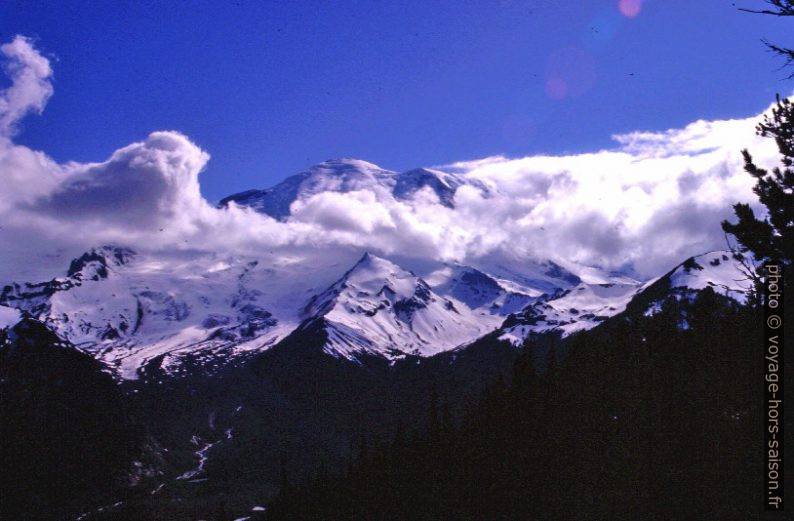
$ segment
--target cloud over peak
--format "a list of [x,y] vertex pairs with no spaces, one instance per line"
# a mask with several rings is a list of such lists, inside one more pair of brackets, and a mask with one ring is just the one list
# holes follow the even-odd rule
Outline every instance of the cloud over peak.
[[430,187],[419,188],[408,197],[396,198],[376,187],[361,185],[346,191],[321,190],[291,203],[289,216],[281,222],[235,203],[219,209],[201,197],[199,176],[210,156],[178,131],[153,132],[144,140],[119,149],[103,162],[59,164],[44,153],[14,143],[11,139],[16,123],[28,112],[41,112],[52,93],[50,64],[27,39],[20,36],[0,47],[12,85],[0,93],[0,218],[0,241],[8,247],[0,255],[0,280],[19,276],[18,258],[43,258],[54,250],[76,251],[110,243],[151,250],[197,249],[222,253],[281,256],[293,258],[369,251],[468,263],[483,259],[510,264],[531,259],[551,259],[612,269],[629,267],[642,277],[655,276],[690,255],[725,246],[719,222],[730,215],[733,202],[754,200],[751,178],[743,172],[739,151],[748,146],[762,165],[776,162],[774,144],[753,134],[758,115],[745,119],[695,122],[685,127],[661,132],[636,132],[615,136],[615,149],[563,156],[493,157],[448,165],[439,169],[461,173],[477,183],[459,186],[454,194],[454,205],[444,204]]

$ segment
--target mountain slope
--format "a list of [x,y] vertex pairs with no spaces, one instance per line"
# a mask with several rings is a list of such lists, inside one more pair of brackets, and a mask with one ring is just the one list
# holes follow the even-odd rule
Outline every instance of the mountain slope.
[[11,327],[0,329],[0,459],[0,488],[0,519],[72,519],[85,508],[108,500],[121,489],[121,477],[128,471],[141,443],[141,435],[127,413],[123,396],[102,364],[60,339],[40,322],[27,318]]

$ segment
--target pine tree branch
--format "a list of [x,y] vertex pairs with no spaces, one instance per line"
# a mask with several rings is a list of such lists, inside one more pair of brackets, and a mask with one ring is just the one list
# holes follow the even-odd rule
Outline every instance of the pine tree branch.
[[757,10],[745,8],[738,8],[741,11],[757,14],[764,14],[783,17],[784,16],[794,16],[794,2],[787,0],[767,0],[767,3],[776,8],[776,10]]
[[[794,49],[780,47],[768,41],[769,40],[762,39],[762,41],[767,47],[770,50],[775,54],[784,58],[786,62],[779,68],[783,69],[790,66],[794,63]],[[788,80],[794,78],[794,71],[788,76]]]

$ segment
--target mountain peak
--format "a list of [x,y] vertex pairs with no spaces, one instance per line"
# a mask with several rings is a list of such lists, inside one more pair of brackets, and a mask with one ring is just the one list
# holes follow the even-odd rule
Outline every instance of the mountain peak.
[[337,171],[352,170],[372,170],[383,171],[385,170],[373,163],[360,159],[343,157],[345,158],[328,159],[309,168],[309,171],[313,171],[317,169],[328,169]]
[[359,288],[362,292],[375,295],[384,290],[405,297],[412,295],[418,285],[423,286],[427,285],[423,280],[410,271],[403,268],[386,259],[377,256],[367,251],[354,266],[346,272],[336,285]]
[[664,277],[669,279],[669,285],[673,288],[687,288],[691,290],[700,290],[709,287],[721,293],[729,296],[744,303],[745,293],[749,286],[746,276],[741,270],[741,266],[730,251],[713,251],[707,253],[691,257],[680,264]]
[[135,254],[131,249],[111,246],[102,246],[85,253],[78,258],[72,260],[67,273],[67,277],[76,277],[82,279],[98,280],[108,277],[108,268],[120,266],[126,264]]
[[402,271],[404,270],[390,261],[381,257],[374,255],[367,250],[348,273],[354,272],[358,269],[375,269],[381,271],[386,270],[393,271],[397,270]]
[[262,190],[248,190],[231,195],[218,202],[219,208],[227,207],[232,203],[269,215],[275,219],[286,220],[291,216],[293,202],[304,201],[323,193],[343,193],[363,191],[371,192],[379,202],[413,199],[418,192],[428,190],[437,196],[439,204],[453,209],[456,190],[465,185],[476,189],[486,198],[490,196],[491,190],[479,180],[460,175],[427,168],[418,168],[399,173],[384,169],[373,163],[355,158],[337,158],[324,161],[286,179],[272,187]]
[[450,300],[435,293],[423,279],[390,261],[366,252],[356,264],[328,289],[312,298],[304,311],[306,317],[315,320],[321,319],[328,338],[323,351],[334,356],[357,361],[361,355],[376,356],[392,359],[409,355],[428,356],[460,345],[473,340],[487,330],[467,308],[462,315]]
[[374,164],[363,160],[351,158],[328,159],[313,166],[302,172],[291,176],[271,188],[260,190],[249,190],[228,196],[219,202],[219,207],[227,207],[231,203],[250,208],[280,220],[286,220],[291,214],[291,204],[299,200],[304,200],[324,192],[333,192],[342,193],[361,190],[370,190],[384,195],[390,192],[394,172],[385,170]]

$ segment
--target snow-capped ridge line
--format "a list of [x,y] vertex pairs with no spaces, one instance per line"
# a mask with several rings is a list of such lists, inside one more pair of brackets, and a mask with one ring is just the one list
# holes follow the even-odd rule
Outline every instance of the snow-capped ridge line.
[[633,312],[647,315],[656,313],[660,302],[668,298],[692,299],[701,291],[710,288],[742,305],[746,300],[745,288],[740,283],[745,277],[731,252],[718,250],[690,257],[662,276],[643,283],[581,284],[574,289],[563,291],[559,295],[543,297],[520,312],[509,317],[501,328],[500,338],[520,346],[530,334],[557,332],[564,337],[579,331],[595,327],[607,319],[629,310]]
[[507,266],[485,264],[474,266],[436,262],[411,263],[409,258],[400,258],[399,263],[366,250],[355,260],[328,259],[324,265],[284,264],[260,259],[202,254],[195,256],[137,253],[120,247],[106,246],[87,251],[70,262],[65,276],[38,283],[12,283],[0,291],[0,329],[26,315],[41,321],[63,338],[108,365],[123,379],[181,375],[184,367],[220,367],[237,359],[274,348],[296,331],[317,333],[324,344],[319,349],[330,356],[362,364],[373,357],[392,361],[408,357],[428,357],[465,346],[490,333],[518,345],[530,334],[560,333],[564,336],[596,326],[632,305],[645,306],[640,312],[653,312],[655,302],[665,297],[688,298],[707,287],[742,302],[741,274],[728,252],[713,252],[688,259],[661,277],[644,283],[597,274],[583,279],[567,267],[549,261]]
[[293,204],[323,193],[343,193],[364,190],[373,193],[376,199],[382,202],[408,201],[414,198],[418,192],[428,188],[437,198],[439,204],[448,208],[453,208],[456,191],[463,186],[472,186],[484,196],[490,195],[490,189],[480,181],[461,174],[420,167],[400,173],[384,169],[375,164],[360,159],[343,158],[327,160],[299,173],[288,177],[270,188],[247,190],[227,196],[219,201],[218,206],[222,208],[234,204],[252,209],[280,220],[286,220],[293,214]]

